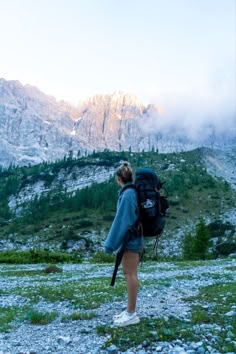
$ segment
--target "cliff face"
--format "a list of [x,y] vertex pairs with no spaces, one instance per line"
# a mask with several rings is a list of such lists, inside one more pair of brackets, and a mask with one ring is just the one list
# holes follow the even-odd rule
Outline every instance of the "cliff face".
[[138,122],[142,116],[144,108],[141,104],[138,103],[134,97],[119,93],[109,96],[96,96],[86,102],[80,109],[80,118],[75,124],[75,131],[78,136],[81,134],[80,138],[83,139],[83,145],[88,149],[103,149],[105,148],[113,150],[128,150],[130,146],[133,150],[137,150],[142,139],[141,132],[138,125]]
[[80,148],[79,142],[70,133],[72,130],[74,122],[68,112],[60,106],[54,98],[44,94],[37,89],[28,85],[24,86],[16,81],[6,81],[2,79],[0,82],[0,165],[7,165],[11,163],[22,165],[30,163],[37,163],[43,160],[53,160],[64,156],[71,149],[76,149]]
[[19,81],[7,81],[1,78],[0,83],[0,165],[7,166],[11,163],[18,165],[34,164],[46,160],[55,160],[63,157],[73,150],[74,156],[79,152],[108,149],[113,150],[127,150],[131,148],[134,151],[149,150],[154,148],[164,152],[188,150],[204,145],[219,147],[236,143],[236,137],[229,140],[227,136],[219,137],[214,134],[214,126],[209,128],[209,133],[204,132],[204,138],[193,138],[188,135],[188,131],[176,126],[163,126],[163,118],[159,113],[158,107],[151,105],[145,106],[139,103],[135,97],[120,92],[110,95],[96,95],[77,107],[73,107],[63,102],[58,102],[54,97],[46,95],[36,88],[29,85],[23,86]]

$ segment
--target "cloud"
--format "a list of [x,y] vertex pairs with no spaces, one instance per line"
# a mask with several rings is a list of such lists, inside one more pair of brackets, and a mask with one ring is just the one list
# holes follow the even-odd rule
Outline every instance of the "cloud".
[[225,71],[219,70],[212,76],[204,86],[204,89],[181,94],[171,94],[161,95],[156,103],[158,110],[152,109],[146,113],[140,125],[140,129],[145,133],[162,134],[167,134],[174,137],[186,137],[194,141],[201,141],[213,134],[216,136],[223,136],[236,139],[236,80],[235,71]]

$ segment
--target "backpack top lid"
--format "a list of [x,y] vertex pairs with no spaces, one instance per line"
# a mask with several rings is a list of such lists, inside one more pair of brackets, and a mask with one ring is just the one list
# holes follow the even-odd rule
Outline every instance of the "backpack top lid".
[[148,185],[158,189],[158,190],[161,188],[162,184],[160,180],[154,170],[148,167],[144,167],[146,168],[138,168],[135,174],[135,184],[148,184]]

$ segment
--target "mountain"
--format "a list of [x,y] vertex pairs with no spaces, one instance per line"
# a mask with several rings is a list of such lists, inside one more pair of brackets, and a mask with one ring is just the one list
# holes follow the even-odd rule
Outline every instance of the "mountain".
[[0,164],[6,166],[10,164],[23,165],[39,163],[44,160],[54,160],[67,154],[69,150],[74,150],[81,148],[78,140],[71,133],[74,123],[71,112],[69,112],[52,97],[44,94],[36,88],[28,85],[23,86],[19,81],[6,81],[2,79],[0,81],[0,137],[1,141],[0,148]]
[[227,134],[223,136],[216,132],[213,124],[204,127],[204,135],[201,131],[197,137],[190,136],[187,129],[182,127],[181,119],[173,124],[165,124],[164,118],[159,112],[159,108],[151,104],[144,106],[134,96],[119,92],[109,95],[97,95],[75,107],[63,101],[58,101],[53,97],[45,94],[35,87],[28,85],[23,85],[17,81],[7,81],[0,78],[0,165],[7,166],[11,164],[18,165],[36,164],[45,161],[55,161],[73,152],[74,156],[81,154],[90,153],[95,150],[100,151],[106,149],[118,151],[126,150],[139,151],[148,151],[157,149],[161,152],[186,151],[201,146],[223,146],[236,143],[236,137],[229,138]]

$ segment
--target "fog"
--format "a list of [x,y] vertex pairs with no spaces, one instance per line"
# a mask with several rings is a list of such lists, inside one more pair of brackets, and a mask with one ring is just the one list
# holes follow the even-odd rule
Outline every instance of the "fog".
[[172,93],[160,95],[155,101],[156,110],[151,110],[145,116],[140,125],[140,129],[145,133],[166,134],[176,137],[186,137],[193,141],[203,140],[211,136],[229,138],[236,138],[236,82],[235,71],[226,72],[218,72],[208,81],[203,90],[197,90],[180,94]]

